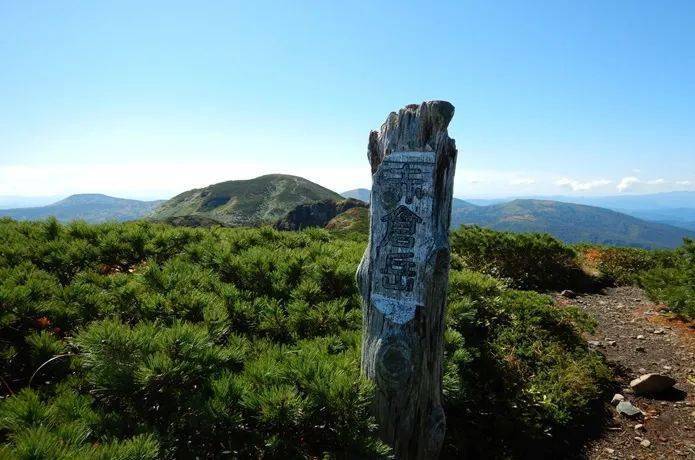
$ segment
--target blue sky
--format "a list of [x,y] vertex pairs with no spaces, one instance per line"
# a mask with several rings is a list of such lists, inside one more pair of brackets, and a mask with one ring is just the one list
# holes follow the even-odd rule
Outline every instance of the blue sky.
[[390,110],[427,99],[449,99],[457,108],[449,131],[459,147],[455,194],[462,197],[549,194],[601,195],[695,189],[695,2],[578,1],[334,2],[176,2],[0,1],[0,195],[62,195],[79,192],[100,192],[129,197],[164,197],[222,180],[248,178],[268,172],[296,173],[339,191],[370,185],[366,146],[369,129],[378,128]]

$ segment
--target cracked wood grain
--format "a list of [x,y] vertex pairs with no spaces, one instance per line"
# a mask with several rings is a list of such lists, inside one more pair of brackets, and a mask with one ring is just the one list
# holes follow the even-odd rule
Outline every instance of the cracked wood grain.
[[372,131],[369,136],[368,153],[373,179],[371,198],[369,243],[357,272],[357,279],[363,303],[362,371],[376,386],[374,412],[380,427],[382,438],[394,448],[397,458],[406,459],[435,458],[439,456],[447,427],[441,401],[444,320],[450,253],[448,238],[451,210],[453,183],[457,152],[454,140],[448,137],[447,127],[454,114],[454,106],[444,101],[430,101],[417,105],[410,105],[389,115],[379,131]]

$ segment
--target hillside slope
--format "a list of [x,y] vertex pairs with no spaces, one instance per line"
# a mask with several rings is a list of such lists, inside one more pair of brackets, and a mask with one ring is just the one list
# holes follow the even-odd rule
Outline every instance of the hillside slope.
[[368,203],[370,202],[370,198],[371,192],[369,189],[361,188],[357,188],[340,193],[345,198],[350,198],[359,200]]
[[330,199],[343,200],[340,195],[315,183],[296,176],[273,174],[246,180],[226,181],[203,188],[190,190],[178,195],[161,205],[153,215],[156,220],[179,216],[205,216],[228,225],[241,226],[251,226],[266,223],[273,223],[299,205]]
[[452,227],[455,228],[462,224],[474,224],[493,229],[520,232],[547,232],[566,242],[586,242],[649,248],[662,247],[675,247],[681,245],[683,237],[695,237],[695,232],[663,224],[645,221],[628,215],[602,208],[545,200],[515,200],[510,202],[486,206],[475,206],[468,203],[462,207],[455,203],[452,213]]
[[328,230],[340,232],[354,232],[367,234],[369,231],[369,209],[366,207],[354,207],[336,216],[327,223],[325,227]]
[[76,194],[50,205],[38,207],[22,208],[0,210],[0,217],[10,217],[17,220],[38,220],[53,217],[61,221],[68,221],[81,219],[89,222],[120,221],[132,220],[148,216],[164,200],[144,201],[113,197],[101,194]]

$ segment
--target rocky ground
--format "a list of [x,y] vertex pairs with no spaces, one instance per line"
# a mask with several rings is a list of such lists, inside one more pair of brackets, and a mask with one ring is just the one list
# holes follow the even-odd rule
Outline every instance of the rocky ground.
[[[618,413],[611,401],[606,401],[607,409],[612,416],[604,433],[587,447],[587,457],[591,459],[634,459],[695,458],[695,325],[676,320],[660,312],[660,306],[651,302],[639,288],[632,287],[611,288],[599,294],[580,295],[575,298],[557,297],[560,304],[577,306],[595,317],[599,323],[595,333],[588,337],[590,345],[604,354],[614,369],[618,379],[616,392],[644,413],[631,417]],[[647,373],[656,373],[672,377],[676,382],[672,390],[656,395],[638,395],[630,387],[630,381]]]

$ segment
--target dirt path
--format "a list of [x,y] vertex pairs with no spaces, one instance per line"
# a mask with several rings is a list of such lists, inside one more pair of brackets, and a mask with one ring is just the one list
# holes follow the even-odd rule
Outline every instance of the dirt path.
[[[617,389],[629,401],[644,412],[644,417],[631,419],[619,414],[609,405],[613,417],[604,435],[590,444],[587,449],[589,459],[632,459],[695,458],[695,330],[692,325],[666,318],[658,312],[659,306],[651,302],[640,289],[633,287],[621,287],[606,290],[603,294],[582,295],[574,299],[558,297],[558,303],[580,307],[598,320],[598,327],[594,334],[588,337],[590,344],[604,354],[614,369],[622,389]],[[675,390],[656,398],[635,395],[629,388],[630,381],[645,373],[659,373],[671,376],[676,380]],[[635,428],[638,423],[644,426]]]

